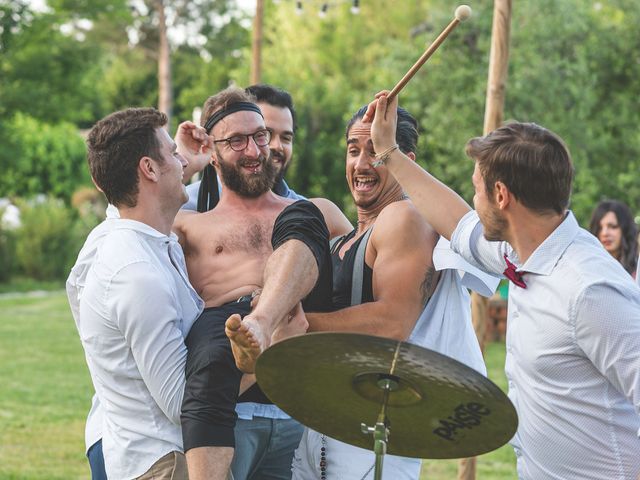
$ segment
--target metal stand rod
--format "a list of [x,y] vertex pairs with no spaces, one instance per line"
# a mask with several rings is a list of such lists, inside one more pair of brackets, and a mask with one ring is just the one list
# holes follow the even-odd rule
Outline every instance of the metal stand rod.
[[377,422],[374,428],[374,447],[375,459],[374,480],[382,480],[383,464],[384,456],[386,452],[388,436],[388,430],[385,424],[380,422]]
[[384,398],[378,418],[374,427],[370,427],[361,422],[361,431],[366,434],[373,434],[374,442],[375,463],[374,474],[374,480],[382,480],[383,464],[384,456],[386,453],[389,433],[388,422],[386,415],[386,406],[388,401],[389,393],[397,389],[399,385],[393,379],[385,378],[378,381],[378,387],[384,390]]

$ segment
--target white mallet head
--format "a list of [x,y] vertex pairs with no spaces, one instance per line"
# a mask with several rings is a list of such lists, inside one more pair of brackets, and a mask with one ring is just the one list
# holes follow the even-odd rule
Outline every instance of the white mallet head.
[[472,12],[470,7],[467,5],[461,5],[456,8],[456,9],[454,14],[456,19],[460,22],[464,22],[466,20],[470,17]]

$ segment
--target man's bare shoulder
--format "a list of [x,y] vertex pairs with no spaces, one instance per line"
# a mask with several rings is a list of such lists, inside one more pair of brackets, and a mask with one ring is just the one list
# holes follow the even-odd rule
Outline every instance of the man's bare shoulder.
[[277,201],[283,205],[283,208],[287,208],[285,207],[288,206],[294,203],[299,200],[285,197],[283,197],[276,195],[275,197]]
[[407,200],[403,200],[394,202],[386,206],[380,213],[376,221],[376,228],[382,224],[393,226],[414,224],[419,225],[427,225],[426,220],[420,214],[411,201]]
[[185,232],[185,226],[189,218],[195,214],[197,214],[197,212],[185,210],[180,210],[177,214],[175,218],[172,226],[172,230],[178,237],[181,244],[183,243]]
[[425,247],[433,248],[437,242],[438,238],[437,233],[418,211],[411,201],[407,200],[392,203],[383,209],[376,220],[375,228],[371,239],[377,243],[389,243],[393,244],[404,243],[402,239],[422,240],[416,244],[421,244]]

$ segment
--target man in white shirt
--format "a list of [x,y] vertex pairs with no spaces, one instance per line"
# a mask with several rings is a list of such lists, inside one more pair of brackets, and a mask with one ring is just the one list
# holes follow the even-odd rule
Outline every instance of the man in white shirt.
[[[109,218],[92,232],[70,279],[81,279],[68,284],[69,299],[103,415],[102,424],[103,446],[106,472],[109,479],[153,478],[188,479],[182,447],[180,412],[184,392],[186,351],[184,338],[203,308],[203,302],[188,282],[183,254],[171,227],[177,211],[187,198],[182,179],[186,161],[176,150],[176,145],[164,129],[168,118],[156,109],[125,109],[110,115],[96,124],[88,136],[88,162],[94,182],[105,194],[109,203],[118,207],[120,218]],[[210,140],[204,132],[198,132],[199,140],[210,146]]]
[[603,250],[595,237],[579,227],[568,207],[574,170],[567,147],[557,135],[535,124],[510,123],[483,137],[468,141],[466,154],[476,162],[473,177],[475,211],[471,211],[464,200],[409,159],[395,145],[397,98],[388,103],[385,91],[380,93],[370,107],[365,119],[372,120],[372,136],[375,152],[385,152],[381,159],[435,229],[450,240],[453,249],[484,270],[510,278],[507,338],[506,372],[509,383],[509,395],[519,415],[518,431],[511,442],[515,450],[520,479],[597,480],[606,479],[637,480],[640,473],[640,439],[640,291],[619,263]]

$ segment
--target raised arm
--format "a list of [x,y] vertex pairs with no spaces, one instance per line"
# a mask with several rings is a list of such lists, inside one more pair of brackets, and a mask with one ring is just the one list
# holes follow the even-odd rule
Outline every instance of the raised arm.
[[204,128],[199,126],[194,123],[189,121],[184,121],[178,127],[175,137],[178,152],[189,162],[185,169],[183,179],[185,183],[189,181],[192,176],[204,169],[211,159],[211,155],[213,151],[213,140],[206,132]]
[[[469,205],[455,192],[430,174],[396,148],[387,157],[385,163],[389,170],[411,199],[418,210],[439,234],[449,239],[459,221],[470,209]],[[388,92],[384,91],[376,95],[376,99],[371,102],[363,120],[372,122],[371,134],[375,151],[382,154],[396,144],[396,132],[398,99],[397,95],[388,105],[386,96]]]

